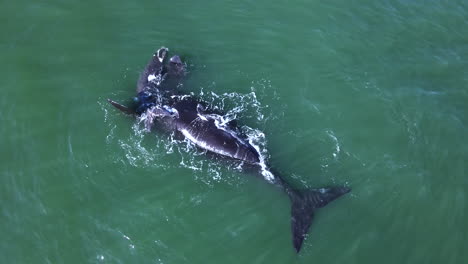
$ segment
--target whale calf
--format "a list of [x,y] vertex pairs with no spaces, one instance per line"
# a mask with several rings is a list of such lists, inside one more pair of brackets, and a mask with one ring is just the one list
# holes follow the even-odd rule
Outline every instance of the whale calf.
[[241,133],[236,124],[224,122],[222,114],[209,109],[204,102],[193,96],[180,93],[177,89],[181,83],[186,73],[186,66],[177,54],[166,61],[168,49],[163,46],[154,54],[137,81],[137,94],[132,105],[126,106],[109,99],[109,103],[126,114],[145,119],[145,127],[148,131],[155,127],[161,130],[176,134],[187,139],[200,148],[212,153],[232,159],[239,160],[249,166],[255,167],[264,177],[266,181],[281,188],[291,201],[291,222],[292,240],[295,251],[299,252],[313,219],[315,212],[337,198],[351,191],[350,187],[329,187],[314,189],[300,189],[292,187],[281,175],[273,171],[270,166],[263,161],[258,149]]

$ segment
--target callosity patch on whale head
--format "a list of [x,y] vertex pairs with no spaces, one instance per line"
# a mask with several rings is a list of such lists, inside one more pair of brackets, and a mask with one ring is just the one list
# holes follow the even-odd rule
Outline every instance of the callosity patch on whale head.
[[159,49],[158,50],[153,56],[155,57],[162,63],[169,50],[169,49],[163,46]]

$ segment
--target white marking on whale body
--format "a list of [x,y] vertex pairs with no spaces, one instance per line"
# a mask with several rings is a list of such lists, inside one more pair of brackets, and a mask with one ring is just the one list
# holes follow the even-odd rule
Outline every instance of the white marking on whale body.
[[206,142],[199,140],[192,135],[187,129],[181,129],[182,134],[188,139],[195,144],[201,148],[211,151],[218,154],[230,157],[234,157],[232,155],[224,151],[209,145]]
[[158,86],[160,85],[164,77],[160,74],[154,75],[156,74],[149,74],[147,78],[148,82],[151,82],[157,85]]
[[208,121],[208,119],[204,116],[200,114],[197,114],[199,118],[205,121]]
[[156,79],[156,76],[154,74],[150,74],[150,76],[149,74],[147,78],[148,82],[151,82]]

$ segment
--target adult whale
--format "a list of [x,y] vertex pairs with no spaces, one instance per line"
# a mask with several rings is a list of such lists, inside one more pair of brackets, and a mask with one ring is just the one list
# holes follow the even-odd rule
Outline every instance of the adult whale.
[[145,125],[148,130],[154,127],[177,134],[187,139],[200,148],[225,157],[242,161],[248,165],[256,167],[268,182],[281,188],[288,196],[292,204],[291,215],[291,226],[294,249],[299,252],[314,216],[316,209],[320,208],[351,190],[347,187],[331,187],[301,190],[293,187],[282,177],[277,173],[273,173],[270,167],[263,161],[257,148],[240,132],[235,124],[224,122],[222,114],[207,109],[203,102],[192,96],[179,94],[177,89],[185,73],[185,66],[177,55],[172,57],[166,65],[165,60],[168,49],[162,47],[153,56],[142,73],[137,83],[137,94],[132,105],[127,107],[109,99],[108,100],[113,106],[125,113],[145,120]]

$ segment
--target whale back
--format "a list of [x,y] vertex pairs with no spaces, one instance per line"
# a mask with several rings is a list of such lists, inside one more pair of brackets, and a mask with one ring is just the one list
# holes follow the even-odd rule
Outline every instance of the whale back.
[[168,125],[181,133],[189,140],[199,147],[208,151],[232,158],[244,161],[248,163],[255,164],[260,161],[259,154],[255,148],[238,132],[238,128],[220,125],[216,118],[218,115],[206,111],[200,112],[200,103],[196,100],[192,98],[187,98],[173,104],[172,106],[178,113],[178,118],[172,118],[168,117],[163,119],[163,122],[173,123],[173,125]]

